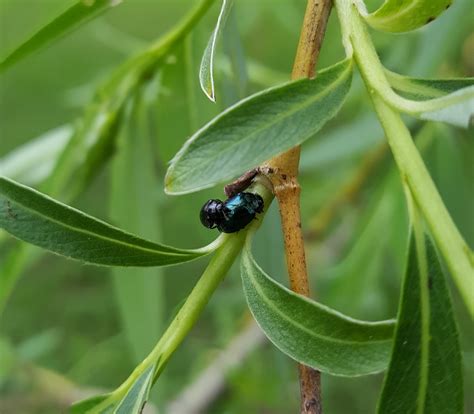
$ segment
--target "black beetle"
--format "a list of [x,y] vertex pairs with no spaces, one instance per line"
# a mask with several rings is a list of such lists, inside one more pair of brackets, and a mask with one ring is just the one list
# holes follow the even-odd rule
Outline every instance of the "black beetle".
[[219,231],[226,233],[234,233],[244,228],[255,218],[256,214],[263,212],[264,202],[260,195],[247,192],[241,192],[224,201],[213,199],[207,201],[202,208],[200,212],[200,219],[202,224],[206,227],[211,229],[217,227]]

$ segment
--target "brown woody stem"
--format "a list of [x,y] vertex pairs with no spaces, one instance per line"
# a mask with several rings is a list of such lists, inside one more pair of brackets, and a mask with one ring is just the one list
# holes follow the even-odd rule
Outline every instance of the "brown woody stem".
[[[267,176],[272,183],[274,194],[278,201],[284,238],[286,259],[291,289],[296,292],[306,296],[310,295],[300,214],[300,186],[297,179],[300,154],[300,147],[298,146],[270,160],[262,166],[261,171],[268,170]],[[292,79],[296,79],[314,76],[315,65],[321,46],[332,5],[332,0],[308,0],[307,5],[292,73]],[[321,402],[320,373],[312,368],[299,364],[299,371],[301,398],[301,404],[300,413],[305,414],[318,414],[322,413]]]

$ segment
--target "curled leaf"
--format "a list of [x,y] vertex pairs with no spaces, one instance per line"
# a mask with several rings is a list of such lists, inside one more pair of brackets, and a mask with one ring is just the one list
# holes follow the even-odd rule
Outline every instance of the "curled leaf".
[[241,273],[244,290],[250,310],[259,325],[271,341],[283,352],[297,361],[326,373],[343,376],[357,376],[370,374],[382,371],[388,366],[394,326],[394,321],[368,322],[353,319],[321,304],[296,294],[273,280],[256,264],[247,245],[243,253],[241,263]]
[[4,177],[0,177],[0,227],[16,237],[22,240],[67,257],[98,265],[121,266],[164,266],[184,262],[195,259],[211,251],[209,250],[184,250],[155,243],[135,236],[94,218],[44,195],[31,188],[22,185]]
[[387,78],[391,85],[404,99],[396,99],[395,104],[401,110],[416,116],[421,119],[449,123],[453,125],[466,128],[473,122],[474,112],[474,78],[446,79],[427,79],[413,78],[386,71]]
[[213,32],[206,48],[203,54],[200,66],[199,77],[201,88],[207,97],[213,102],[215,102],[214,69],[215,53],[218,38],[222,32],[223,27],[233,4],[233,0],[223,0],[221,8],[214,31]]
[[411,31],[423,26],[433,21],[445,10],[451,5],[453,0],[385,0],[384,4],[377,10],[366,17],[367,22],[373,27],[382,31],[397,33]]

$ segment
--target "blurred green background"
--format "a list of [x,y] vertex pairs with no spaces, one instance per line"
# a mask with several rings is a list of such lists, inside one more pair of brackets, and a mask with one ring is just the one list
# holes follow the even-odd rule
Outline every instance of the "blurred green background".
[[[207,259],[160,270],[112,270],[84,265],[45,253],[21,276],[0,320],[0,413],[63,413],[71,399],[117,386],[152,347],[205,268]],[[192,132],[239,98],[289,79],[305,5],[303,0],[237,0],[218,50],[217,104],[211,104],[200,90],[197,78],[200,59],[218,14],[218,2],[157,73],[155,88],[147,88],[147,119],[130,120],[120,131],[119,148],[125,148],[141,135],[149,146],[150,160],[138,160],[139,179],[125,169],[123,158],[115,157],[72,204],[88,213],[142,235],[181,247],[199,247],[211,242],[217,234],[200,226],[197,212],[206,199],[223,197],[221,187],[175,198],[163,194],[163,177],[169,160]],[[378,321],[396,315],[400,279],[404,266],[408,219],[398,176],[360,79],[357,75],[343,110],[315,138],[304,144],[301,163],[302,209],[310,275],[316,295],[320,301],[354,317]],[[12,150],[61,126],[72,127],[102,81],[119,64],[170,29],[195,2],[164,0],[128,0],[47,48],[21,62],[0,76],[0,172]],[[423,29],[405,35],[372,34],[384,64],[393,71],[419,77],[474,76],[473,1],[457,0],[447,13]],[[171,412],[170,405],[221,352],[225,353],[234,337],[248,328],[250,322],[238,272],[235,266],[212,299],[203,316],[169,364],[153,390],[152,402],[163,412]],[[205,413],[295,413],[299,394],[295,364],[267,342],[258,341],[236,367],[223,373],[223,386],[206,406]],[[433,123],[425,124],[407,119],[425,160],[451,214],[470,247],[474,247],[474,157],[472,132]],[[0,57],[4,55],[39,28],[75,2],[71,0],[0,0]],[[373,413],[382,379],[381,375],[350,379],[323,376],[323,403],[327,413]],[[270,275],[284,281],[285,275],[278,212],[273,204],[258,235],[255,247],[257,260]],[[465,358],[466,390],[473,390],[474,358],[472,326],[453,289]],[[343,58],[336,13],[332,13],[318,66],[324,67]],[[152,220],[127,219],[127,211],[136,202]],[[0,241],[0,266],[12,246],[12,239]],[[466,392],[466,413],[474,410],[473,392]],[[37,171],[23,182],[34,186]],[[366,1],[370,11],[381,1]],[[67,136],[67,127],[58,134]]]

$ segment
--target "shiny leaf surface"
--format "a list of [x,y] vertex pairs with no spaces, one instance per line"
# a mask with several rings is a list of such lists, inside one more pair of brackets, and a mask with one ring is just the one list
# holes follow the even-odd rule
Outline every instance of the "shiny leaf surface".
[[230,179],[270,158],[303,142],[312,136],[329,120],[335,116],[343,103],[351,83],[352,65],[351,60],[345,60],[331,67],[321,71],[315,79],[302,79],[258,93],[243,100],[220,114],[191,137],[172,161],[165,179],[165,190],[171,194],[181,194],[196,191]]
[[296,294],[273,280],[256,264],[248,248],[244,250],[241,263],[241,272],[244,290],[250,310],[259,325],[271,341],[283,352],[297,361],[326,373],[334,375],[349,376],[365,375],[382,371],[388,366],[394,326],[394,321],[370,322],[355,320],[321,304]]

